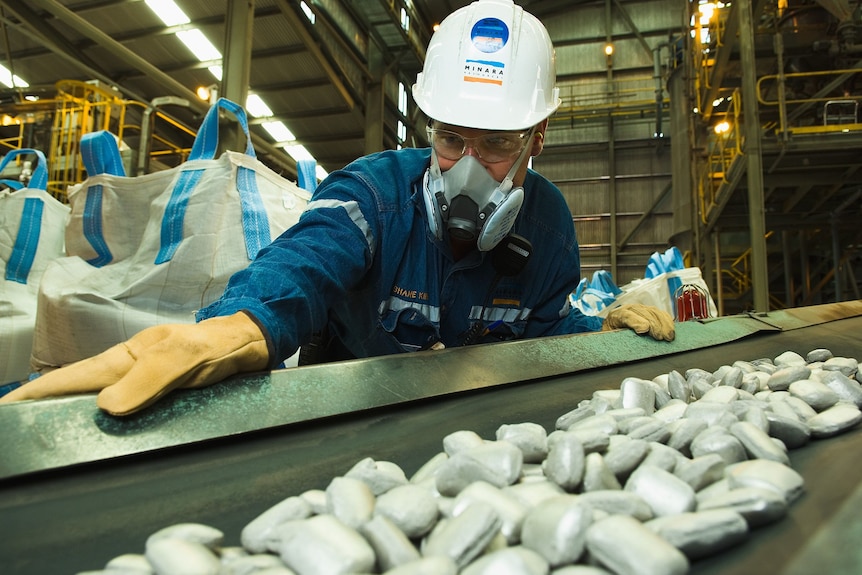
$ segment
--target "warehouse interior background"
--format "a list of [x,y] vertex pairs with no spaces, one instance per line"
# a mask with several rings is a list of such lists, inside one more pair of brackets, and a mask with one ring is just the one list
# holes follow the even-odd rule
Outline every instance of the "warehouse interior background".
[[[550,122],[545,149],[532,165],[561,188],[572,213],[581,246],[582,276],[606,269],[619,286],[642,276],[650,255],[676,245],[691,266],[699,266],[722,315],[859,299],[862,276],[862,133],[859,106],[862,95],[862,3],[849,0],[739,0],[723,3],[676,0],[515,0],[546,24],[555,46],[562,105]],[[78,148],[83,133],[108,129],[120,139],[127,175],[139,175],[178,165],[188,156],[197,126],[214,98],[222,96],[246,105],[258,158],[289,179],[297,179],[296,161],[315,159],[319,179],[365,153],[400,147],[425,146],[425,121],[409,94],[435,24],[469,0],[95,0],[0,0],[0,155],[14,148],[38,148],[48,156],[49,191],[62,200],[67,186],[86,179]]]

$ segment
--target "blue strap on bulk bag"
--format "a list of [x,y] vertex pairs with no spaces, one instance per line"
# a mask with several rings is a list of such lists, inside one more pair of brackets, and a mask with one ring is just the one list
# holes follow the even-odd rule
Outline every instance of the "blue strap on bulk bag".
[[16,191],[21,189],[25,186],[21,181],[5,179],[0,179],[0,186],[5,186],[5,187]]
[[590,284],[590,287],[613,296],[619,295],[622,291],[615,283],[612,278],[610,273],[604,270],[596,270],[593,274]]
[[[646,271],[645,278],[650,279],[665,273],[681,270],[685,268],[682,255],[678,248],[672,246],[662,254],[655,252],[651,255]],[[667,276],[667,285],[670,295],[670,301],[674,303],[675,299],[674,293],[681,287],[682,283],[678,277],[672,276]]]
[[[268,216],[257,186],[255,171],[238,165],[236,186],[242,208],[242,222],[248,259],[252,260],[260,250],[271,243],[270,229]],[[173,191],[166,208],[161,231],[161,247],[154,263],[159,264],[169,261],[175,253],[183,239],[183,224],[187,205],[192,192],[203,175],[203,169],[187,169],[180,177]],[[232,113],[236,118],[246,138],[245,156],[256,158],[250,134],[246,113],[243,107],[225,98],[220,98],[210,109],[206,115],[193,145],[189,160],[214,159],[218,146],[218,130],[219,110],[223,109]]]
[[[90,132],[83,135],[80,142],[82,161],[89,176],[104,174],[122,176],[126,175],[116,138],[110,132],[104,131]],[[86,260],[90,264],[97,267],[103,266],[113,261],[113,256],[104,235],[102,224],[102,211],[103,189],[101,184],[88,185],[82,218],[83,234],[96,253],[96,257]]]
[[655,251],[650,257],[646,269],[644,278],[649,279],[653,278],[663,273],[680,270],[684,268],[684,264],[682,256],[677,247],[673,246],[661,254]]
[[317,186],[316,169],[316,160],[301,160],[297,162],[297,172],[298,179],[297,184],[302,188],[311,192],[314,192]]
[[596,270],[588,282],[587,278],[582,278],[572,296],[572,304],[588,315],[595,315],[615,301],[617,295],[623,292],[613,281],[610,274],[604,270]]
[[108,174],[120,176],[126,175],[116,138],[112,133],[103,130],[84,134],[81,138],[80,147],[83,164],[89,176],[93,176],[101,174]]
[[[25,198],[14,246],[11,251],[4,275],[6,280],[23,284],[27,284],[27,280],[35,259],[41,233],[44,204],[41,198]],[[37,164],[26,187],[33,189],[46,190],[47,186],[47,164],[44,154],[38,150],[27,148],[9,151],[0,162],[0,174],[4,170],[11,160],[21,155],[35,155],[37,159]],[[19,182],[15,182],[22,186],[14,189],[19,190],[24,185]]]

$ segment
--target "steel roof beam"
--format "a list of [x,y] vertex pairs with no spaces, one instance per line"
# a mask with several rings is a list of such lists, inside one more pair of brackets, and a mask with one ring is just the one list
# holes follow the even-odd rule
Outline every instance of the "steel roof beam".
[[324,73],[341,96],[345,103],[351,110],[355,108],[356,102],[329,58],[322,51],[315,38],[311,35],[306,27],[303,16],[297,13],[292,4],[286,0],[276,0],[276,4],[291,26],[300,37],[310,54],[316,59]]
[[79,62],[82,67],[94,71],[106,78],[107,72],[69,41],[41,15],[30,8],[41,3],[37,0],[26,2],[19,0],[1,0],[0,5],[6,8],[27,28],[36,35],[43,44],[52,52],[61,56],[65,59]]
[[176,80],[169,76],[152,64],[91,24],[85,19],[70,10],[55,0],[29,0],[31,4],[35,5],[59,19],[79,33],[95,42],[127,64],[145,74],[167,90],[169,94],[176,95],[189,100],[192,108],[196,111],[205,113],[210,107],[200,100],[194,92]]

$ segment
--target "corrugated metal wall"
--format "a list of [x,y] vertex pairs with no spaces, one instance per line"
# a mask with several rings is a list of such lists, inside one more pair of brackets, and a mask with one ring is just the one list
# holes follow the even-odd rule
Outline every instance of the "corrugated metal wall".
[[[671,190],[671,141],[656,135],[660,125],[668,133],[666,78],[655,79],[654,52],[659,51],[662,75],[666,74],[668,41],[681,32],[685,3],[668,0],[636,2],[584,5],[545,22],[556,46],[558,79],[563,104],[550,123],[544,154],[534,159],[533,167],[559,185],[572,213],[581,246],[583,277],[590,277],[596,269],[610,271],[619,286],[643,276],[650,254],[667,250],[672,233]],[[656,86],[662,86],[662,108],[656,102]],[[609,38],[615,51],[608,57],[604,50]]]

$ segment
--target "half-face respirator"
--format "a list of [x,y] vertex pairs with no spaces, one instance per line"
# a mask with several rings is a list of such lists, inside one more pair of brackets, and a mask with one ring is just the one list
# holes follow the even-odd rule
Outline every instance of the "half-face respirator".
[[531,130],[528,142],[501,183],[494,180],[476,157],[464,154],[447,172],[441,172],[436,152],[432,150],[431,165],[427,171],[423,183],[424,197],[430,230],[438,240],[442,239],[444,225],[453,238],[465,241],[475,241],[479,251],[490,251],[510,232],[524,199],[523,187],[513,187],[513,177],[530,152],[533,130]]

